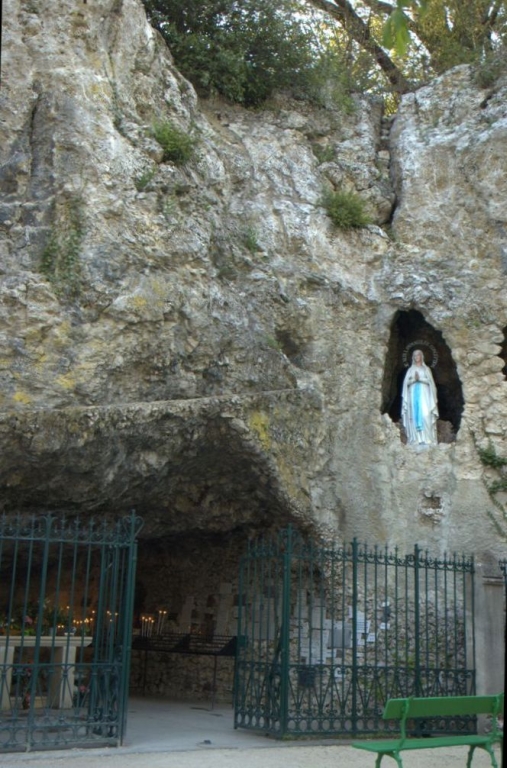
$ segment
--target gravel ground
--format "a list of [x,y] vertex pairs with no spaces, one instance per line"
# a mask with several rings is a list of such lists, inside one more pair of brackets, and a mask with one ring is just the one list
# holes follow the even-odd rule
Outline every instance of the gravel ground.
[[[375,755],[338,741],[319,741],[311,744],[307,741],[276,741],[254,732],[243,729],[234,729],[232,709],[228,707],[176,702],[138,697],[129,700],[126,746],[115,748],[71,749],[56,751],[0,754],[0,768],[62,768],[69,765],[73,768],[283,768],[375,768]],[[467,747],[454,747],[447,749],[431,749],[407,752],[402,755],[404,768],[466,768]],[[475,750],[472,768],[491,768],[490,758],[483,750]],[[382,762],[382,768],[397,768],[394,760],[385,757]],[[501,766],[500,751],[497,747],[498,766]]]
[[[120,750],[102,750],[74,751],[3,756],[0,762],[1,768],[20,768],[25,765],[34,768],[56,768],[70,763],[73,768],[279,768],[286,765],[292,768],[374,768],[375,755],[347,746],[301,746],[297,745],[250,749],[225,749],[203,748],[185,752],[135,753],[122,754]],[[466,764],[466,748],[461,748],[406,752],[403,758],[404,768],[463,768]],[[491,765],[488,755],[480,750],[476,750],[472,768],[486,768]],[[386,757],[382,762],[383,768],[395,767],[395,761]],[[501,762],[498,754],[499,767]]]

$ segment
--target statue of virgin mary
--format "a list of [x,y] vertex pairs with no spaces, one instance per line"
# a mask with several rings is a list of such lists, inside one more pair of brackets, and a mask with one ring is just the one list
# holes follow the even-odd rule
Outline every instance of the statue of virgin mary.
[[412,363],[407,372],[404,379],[402,393],[402,421],[407,437],[408,444],[437,445],[437,431],[436,426],[438,417],[437,396],[436,388],[431,370],[425,363],[422,351],[416,348],[412,355]]

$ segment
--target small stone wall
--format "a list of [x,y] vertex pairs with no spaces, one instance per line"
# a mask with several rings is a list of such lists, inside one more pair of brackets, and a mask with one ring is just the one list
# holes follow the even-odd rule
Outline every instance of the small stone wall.
[[131,692],[140,693],[182,700],[232,704],[234,673],[234,657],[216,657],[201,655],[186,655],[178,653],[148,653],[146,659],[144,651],[134,651],[132,655],[131,678]]
[[[141,543],[139,553],[134,635],[155,639],[160,628],[162,637],[168,633],[191,634],[206,637],[233,637],[237,633],[239,560],[248,540],[248,533],[234,535],[182,537]],[[131,691],[185,700],[212,700],[231,704],[234,676],[234,657],[223,656],[215,658],[210,655],[134,650],[132,655],[131,678]],[[216,670],[214,697],[212,686]]]

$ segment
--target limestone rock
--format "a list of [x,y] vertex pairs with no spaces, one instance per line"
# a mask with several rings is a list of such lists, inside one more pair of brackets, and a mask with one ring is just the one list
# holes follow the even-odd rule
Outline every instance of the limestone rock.
[[[468,67],[456,69],[404,99],[391,129],[378,103],[359,96],[352,115],[281,98],[267,108],[252,113],[217,101],[201,102],[179,72],[161,38],[149,26],[139,0],[104,0],[100,3],[11,0],[5,17],[0,139],[0,354],[1,504],[6,511],[50,508],[114,514],[135,506],[146,519],[145,534],[261,527],[294,519],[314,529],[411,547],[414,541],[438,549],[501,548],[507,534],[506,517],[487,495],[477,449],[492,440],[499,454],[507,455],[507,407],[505,367],[506,289],[507,85],[501,81],[493,94],[479,90]],[[403,444],[398,424],[381,405],[391,332],[398,313],[417,310],[447,344],[464,392],[461,424],[441,427],[442,443],[422,454]],[[362,230],[336,231],[320,202],[325,188],[352,190],[364,198],[376,224]],[[196,139],[196,156],[182,167],[166,161],[152,131],[155,120],[167,120]]]

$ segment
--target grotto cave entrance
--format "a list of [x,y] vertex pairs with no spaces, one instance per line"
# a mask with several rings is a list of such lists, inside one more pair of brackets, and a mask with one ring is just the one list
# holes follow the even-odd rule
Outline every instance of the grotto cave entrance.
[[147,650],[143,645],[155,634],[180,634],[190,646],[179,650],[194,651],[196,638],[231,638],[237,634],[239,564],[250,539],[301,520],[305,502],[300,500],[296,517],[293,498],[286,491],[290,468],[282,478],[264,426],[271,421],[281,443],[292,428],[287,409],[299,407],[292,397],[282,409],[274,396],[228,400],[212,398],[87,409],[37,413],[37,441],[27,438],[33,434],[33,416],[28,413],[13,421],[14,436],[9,453],[11,475],[2,488],[3,507],[7,514],[40,512],[42,503],[55,514],[120,522],[132,509],[144,522],[139,535],[133,621],[137,646],[131,653],[130,692],[167,700],[202,701],[204,706],[231,704],[235,658],[207,653],[170,653],[168,648]]
[[131,694],[158,697],[173,701],[200,703],[204,707],[232,705],[235,670],[235,647],[237,632],[240,561],[252,539],[293,522],[293,515],[264,449],[243,430],[234,428],[230,419],[214,416],[192,424],[178,450],[178,455],[144,482],[144,508],[137,507],[145,522],[139,542],[134,610],[134,636],[130,681]]
[[213,532],[197,531],[140,542],[138,554],[138,574],[134,604],[134,636],[131,671],[131,693],[160,697],[171,700],[199,703],[211,709],[220,704],[232,705],[238,610],[238,584],[239,562],[248,542],[249,536],[247,529]]
[[437,390],[439,414],[437,425],[438,443],[449,443],[454,441],[460,426],[464,403],[462,386],[452,354],[441,332],[428,323],[419,311],[413,309],[397,312],[393,319],[388,345],[383,378],[381,412],[388,414],[394,423],[399,425],[402,442],[407,442],[401,422],[401,396],[403,381],[414,349],[420,348],[423,352],[426,364],[431,366]]

